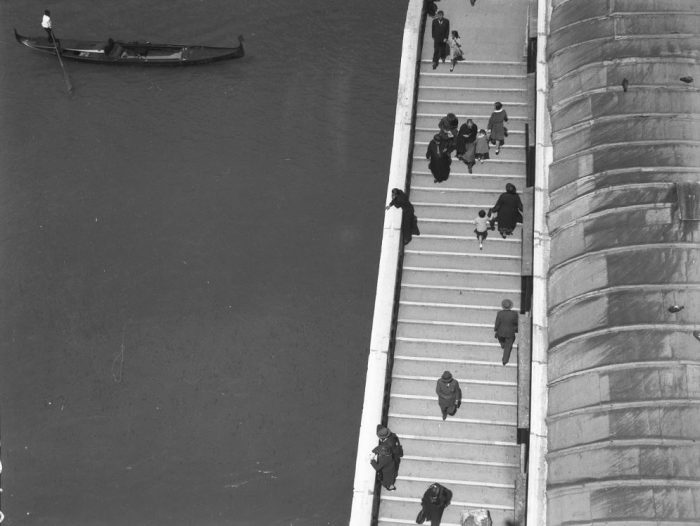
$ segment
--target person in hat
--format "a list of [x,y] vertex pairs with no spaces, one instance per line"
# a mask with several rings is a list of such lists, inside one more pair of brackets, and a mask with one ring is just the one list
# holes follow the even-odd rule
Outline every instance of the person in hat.
[[515,338],[515,336],[518,331],[518,313],[511,310],[514,303],[509,299],[504,299],[501,304],[503,309],[497,313],[494,329],[496,338],[498,339],[503,351],[502,362],[504,366],[508,363]]
[[504,239],[508,236],[513,234],[517,224],[523,222],[523,205],[516,188],[512,183],[507,183],[505,189],[506,191],[500,195],[494,206],[490,210],[491,214],[495,214],[499,232]]
[[54,42],[54,37],[52,31],[52,24],[50,16],[50,11],[46,8],[43,15],[41,25],[43,29],[47,32],[49,42]]
[[439,59],[444,63],[447,56],[448,46],[448,41],[450,34],[450,23],[448,19],[444,17],[444,12],[440,9],[432,22],[432,36],[434,43],[434,51],[432,59],[432,68],[437,69]]
[[461,403],[462,393],[457,380],[452,375],[450,371],[445,371],[437,381],[436,390],[438,397],[438,401],[442,414],[442,419],[446,420],[447,415],[454,416]]
[[420,525],[426,520],[430,520],[431,526],[440,526],[442,516],[445,508],[450,504],[452,496],[452,491],[438,483],[433,483],[425,491],[421,501],[422,508],[417,520]]
[[377,427],[377,435],[379,439],[379,445],[372,450],[375,456],[371,461],[371,464],[377,473],[380,482],[387,490],[391,491],[396,490],[395,483],[398,473],[401,457],[403,457],[403,449],[396,434],[392,433],[387,427],[380,424]]

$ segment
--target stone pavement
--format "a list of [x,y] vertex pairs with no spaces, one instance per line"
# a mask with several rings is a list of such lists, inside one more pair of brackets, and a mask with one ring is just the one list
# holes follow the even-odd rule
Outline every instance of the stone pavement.
[[[406,246],[403,264],[388,425],[402,440],[405,452],[394,492],[381,489],[379,525],[414,524],[424,490],[435,481],[453,490],[453,500],[443,516],[443,526],[458,525],[460,512],[470,508],[488,508],[497,526],[514,516],[515,479],[518,473],[520,449],[516,442],[517,384],[516,349],[507,367],[501,365],[501,349],[493,334],[493,323],[503,298],[510,298],[518,310],[520,301],[521,227],[507,240],[491,230],[482,252],[475,237],[473,221],[479,209],[489,210],[509,181],[520,191],[525,187],[524,125],[528,118],[525,46],[528,0],[478,0],[473,8],[467,0],[441,0],[438,6],[461,36],[465,57],[451,73],[447,62],[433,71],[431,61],[433,48],[428,17],[421,58],[410,195],[422,233]],[[428,142],[437,131],[439,119],[449,112],[457,114],[461,125],[468,117],[485,130],[495,100],[502,102],[509,116],[507,142],[498,157],[491,150],[491,159],[475,166],[471,175],[464,164],[454,158],[449,180],[435,184],[425,157]],[[445,369],[451,371],[463,390],[463,403],[456,415],[443,422],[435,393],[435,383]]]

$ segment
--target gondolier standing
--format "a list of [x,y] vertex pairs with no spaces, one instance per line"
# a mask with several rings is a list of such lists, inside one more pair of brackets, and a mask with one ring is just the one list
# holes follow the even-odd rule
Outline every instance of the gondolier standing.
[[47,8],[44,12],[41,24],[47,33],[49,42],[54,42],[54,37],[52,31],[52,24],[50,16],[50,12]]

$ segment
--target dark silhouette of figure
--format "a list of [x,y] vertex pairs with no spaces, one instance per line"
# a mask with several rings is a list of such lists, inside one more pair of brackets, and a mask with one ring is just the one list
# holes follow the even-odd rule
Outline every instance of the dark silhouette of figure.
[[392,199],[385,209],[387,210],[392,206],[402,209],[402,219],[401,228],[404,246],[412,240],[412,235],[420,235],[417,220],[413,206],[410,202],[407,195],[401,190],[395,187],[392,191]]
[[452,496],[452,491],[438,483],[432,483],[425,492],[421,501],[422,508],[416,522],[421,524],[426,520],[430,520],[431,526],[440,526],[442,516],[445,508],[450,504]]
[[396,489],[395,483],[400,463],[401,457],[403,457],[403,449],[396,434],[392,433],[387,427],[378,424],[377,429],[377,435],[379,439],[379,445],[372,450],[377,457],[370,462],[377,473],[378,478],[382,485],[388,490],[392,491]]
[[455,140],[456,144],[456,157],[466,164],[470,174],[472,173],[472,169],[476,161],[476,151],[477,125],[470,119],[468,119],[459,129],[457,136]]
[[432,61],[433,70],[437,68],[438,62],[440,59],[444,63],[447,56],[448,48],[447,42],[450,35],[450,23],[448,19],[444,18],[444,14],[442,10],[438,10],[436,18],[435,17],[432,22],[432,36],[434,44],[434,51]]
[[512,235],[517,223],[522,223],[523,219],[522,213],[523,209],[522,201],[517,193],[516,187],[509,182],[506,186],[506,192],[502,193],[495,204],[489,211],[492,215],[494,213],[498,215],[495,219],[498,223],[498,228],[499,232],[504,239],[507,236]]
[[438,397],[438,403],[442,413],[442,419],[445,420],[447,415],[454,416],[461,404],[462,394],[458,381],[452,375],[450,371],[444,371],[443,375],[437,380],[436,389],[436,393]]
[[426,157],[429,161],[429,168],[434,178],[435,183],[442,182],[448,179],[450,172],[451,161],[450,149],[452,142],[446,134],[438,133],[434,137],[429,144],[426,153]]
[[503,309],[497,313],[494,327],[495,335],[499,342],[503,350],[502,363],[505,366],[509,361],[510,356],[517,331],[518,333],[518,313],[511,310],[514,303],[509,299],[504,299],[501,304]]

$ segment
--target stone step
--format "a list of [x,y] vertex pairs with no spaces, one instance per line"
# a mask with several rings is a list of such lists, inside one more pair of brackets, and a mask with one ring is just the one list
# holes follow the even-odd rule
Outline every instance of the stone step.
[[[421,236],[439,236],[451,238],[457,237],[458,238],[467,237],[466,241],[468,244],[472,241],[476,242],[476,238],[474,232],[474,225],[471,220],[451,220],[424,218],[419,217],[418,219]],[[505,250],[499,243],[519,243],[520,241],[515,235],[503,239],[497,231],[489,231],[484,250],[486,253],[503,254],[511,253],[511,249]],[[414,241],[420,237],[413,237]],[[471,233],[471,239],[467,236]]]
[[[444,203],[436,201],[424,201],[420,199],[411,199],[415,209],[415,212],[419,219],[452,220],[452,219],[470,221],[472,222],[481,209],[487,212],[496,203],[495,199],[490,205],[485,202],[485,197],[471,194],[465,201],[473,200],[478,202],[472,203],[467,202],[463,204],[449,203]],[[493,235],[501,235],[497,233]]]
[[[479,242],[474,231],[474,225],[464,224],[464,235],[456,236],[451,236],[433,235],[428,233],[430,227],[425,232],[422,224],[420,224],[421,230],[421,235],[413,237],[411,248],[420,250],[459,252],[484,253],[484,251],[479,249]],[[507,255],[516,257],[520,257],[521,251],[521,246],[520,241],[511,237],[504,239],[495,232],[489,231],[485,247],[486,253],[498,255]],[[435,224],[431,221],[426,221],[426,225],[430,225]]]
[[476,287],[492,289],[514,289],[520,287],[521,277],[519,272],[515,273],[470,271],[466,271],[455,269],[443,269],[436,267],[412,267],[404,264],[402,275],[402,282],[423,285],[452,286],[472,288]]
[[469,205],[486,209],[493,205],[503,191],[503,188],[496,189],[464,188],[457,186],[446,186],[445,183],[439,185],[433,184],[422,186],[415,183],[411,184],[410,198],[412,202],[429,202],[440,204]]
[[520,61],[483,61],[471,60],[468,56],[468,51],[465,47],[465,59],[456,63],[453,73],[449,71],[451,65],[448,57],[444,65],[441,61],[436,70],[432,70],[432,45],[427,54],[423,53],[420,62],[420,68],[421,78],[436,72],[444,73],[444,68],[446,68],[448,73],[455,75],[466,74],[472,74],[493,75],[497,77],[508,76],[513,76],[524,77],[527,73],[527,63]]
[[432,376],[439,376],[443,371],[448,370],[457,378],[465,377],[476,378],[487,381],[496,381],[500,382],[513,381],[517,374],[517,367],[513,359],[505,366],[501,365],[499,351],[500,347],[496,341],[494,348],[493,360],[486,361],[464,360],[452,360],[440,357],[430,358],[420,358],[395,356],[392,374],[400,376],[414,376],[428,373]]
[[[513,142],[513,144],[505,144],[497,157],[492,153],[495,160],[510,161],[524,163],[526,156],[525,145],[518,142]],[[429,142],[432,138],[432,137],[425,141],[414,141],[414,151],[425,158]],[[452,152],[452,159],[453,163],[459,161],[456,156],[456,152]],[[490,149],[494,150],[496,146],[492,145]],[[481,164],[477,162],[474,167]]]
[[469,71],[462,72],[458,71],[450,72],[448,66],[440,64],[437,70],[432,70],[432,66],[428,66],[429,70],[421,73],[419,81],[419,85],[439,85],[451,87],[476,88],[487,88],[496,91],[499,89],[516,89],[526,87],[527,78],[525,73],[519,74],[504,75],[497,73],[485,73]]
[[486,289],[481,290],[455,287],[451,289],[434,287],[418,286],[410,284],[403,284],[401,288],[400,300],[409,302],[428,303],[467,304],[489,306],[499,306],[503,298],[509,298],[515,303],[519,303],[520,291],[513,289],[502,289],[504,292]]
[[399,319],[396,332],[397,337],[417,339],[459,341],[470,341],[488,343],[495,341],[493,323],[473,323],[468,320],[461,322],[454,322],[448,323],[440,321],[428,321]]
[[[477,161],[473,168],[473,174],[468,174],[467,166],[462,162],[458,160],[453,160],[450,170],[450,176],[453,172],[471,177],[475,175],[512,175],[516,176],[521,175],[523,179],[520,185],[516,184],[516,188],[524,187],[525,181],[525,162],[523,161],[502,159],[495,155],[493,147],[489,158],[481,162]],[[431,174],[428,161],[425,157],[425,152],[421,150],[420,154],[413,157],[412,173]],[[505,182],[497,187],[505,188]]]
[[497,314],[501,307],[494,305],[483,305],[466,303],[428,302],[417,302],[400,299],[399,304],[398,319],[413,320],[420,320],[440,322],[465,322],[483,324],[489,324],[493,323]]
[[473,461],[506,463],[515,465],[519,463],[520,455],[520,446],[515,443],[500,443],[485,441],[471,440],[467,438],[453,439],[431,435],[405,434],[399,437],[404,449],[405,454],[426,457],[437,457],[453,459],[457,461]]
[[[525,147],[525,135],[524,124],[518,123],[508,127],[509,132],[508,141],[505,147],[512,145],[514,146]],[[419,127],[415,129],[414,141],[426,144],[432,139],[438,130],[437,122],[433,125],[422,128]],[[482,122],[474,121],[477,125],[479,129],[486,129],[487,121]],[[465,121],[463,119],[460,124]]]
[[[481,128],[486,129],[491,113],[491,108],[484,105],[477,106],[469,105],[456,105],[454,106],[446,104],[432,110],[422,104],[418,104],[416,112],[415,126],[420,128],[437,129],[441,118],[445,116],[448,112],[454,113],[460,123],[466,121],[470,117]],[[506,138],[506,142],[510,144],[510,132],[511,128],[520,131],[524,129],[524,124],[529,121],[527,117],[528,113],[524,108],[522,112],[508,112],[509,121],[506,125],[509,131],[509,137]],[[517,144],[523,144],[522,140],[518,139]]]
[[512,484],[504,485],[480,485],[476,481],[467,480],[463,481],[442,477],[436,480],[423,477],[412,477],[404,476],[399,467],[399,475],[396,483],[397,491],[391,492],[394,497],[411,497],[415,495],[422,497],[423,493],[432,482],[439,482],[453,491],[453,501],[478,502],[490,506],[497,506],[503,508],[513,505],[514,488]]
[[[512,382],[487,382],[479,379],[467,378],[457,378],[464,397],[470,399],[488,399],[503,402],[517,402],[517,386]],[[426,397],[433,397],[437,400],[435,392],[438,376],[433,377],[423,376],[399,376],[393,375],[391,385],[392,393],[398,395],[410,395]]]
[[435,252],[419,251],[411,247],[404,250],[404,261],[406,266],[427,267],[435,265],[441,268],[479,270],[486,270],[518,273],[521,268],[521,261],[519,256],[514,256],[486,254],[479,254],[463,252],[450,253],[448,252]]
[[446,86],[438,84],[426,84],[419,85],[418,94],[418,99],[435,100],[444,100],[448,101],[457,100],[465,101],[470,100],[485,102],[489,102],[493,105],[496,101],[501,102],[506,107],[513,103],[526,103],[531,102],[528,97],[528,93],[527,88],[480,88],[456,86]]
[[[417,113],[422,114],[439,114],[444,115],[449,112],[459,115],[463,115],[465,118],[459,118],[460,123],[466,120],[470,114],[474,114],[473,120],[479,123],[483,122],[487,127],[489,117],[494,109],[493,105],[493,101],[468,100],[460,100],[424,99],[419,97],[417,101]],[[527,102],[512,102],[508,105],[503,105],[509,120],[505,124],[506,128],[510,128],[509,123],[513,120],[517,126],[518,122],[515,119],[522,121],[526,120],[532,111]]]
[[493,192],[496,197],[505,191],[506,183],[514,184],[519,192],[526,187],[525,175],[515,170],[511,172],[495,173],[492,169],[493,165],[489,165],[490,159],[483,163],[477,163],[474,167],[473,174],[468,174],[466,164],[456,160],[451,167],[449,181],[438,184],[434,183],[434,179],[426,164],[422,170],[413,168],[411,178],[411,184],[422,187],[433,186],[438,189],[443,186],[447,188],[459,188],[467,190],[474,190],[476,194],[481,191],[488,193]]
[[429,457],[422,457],[405,455],[401,461],[400,472],[402,476],[427,478],[436,481],[443,478],[498,484],[513,484],[519,472],[518,466],[505,463],[491,463],[476,461],[462,461],[458,462],[453,459]]
[[[478,362],[487,362],[497,364],[496,359],[501,357],[501,347],[489,346],[484,346],[482,342],[477,341],[460,343],[454,340],[415,338],[398,336],[396,344],[396,356],[402,356],[408,358],[427,358],[451,360],[470,360]],[[472,375],[464,378],[481,381]]]
[[[416,514],[421,510],[420,500],[424,491],[429,487],[427,483],[421,488],[416,489],[421,494],[416,497],[405,498],[393,496],[394,492],[389,492],[382,490],[380,505],[378,525],[383,526],[396,526],[415,525]],[[463,510],[487,506],[475,499],[470,499],[468,494],[464,495],[468,498],[457,500],[454,487],[449,487],[453,492],[453,503],[444,510],[440,526],[460,526],[460,516]],[[512,505],[510,509],[496,508],[489,508],[493,526],[500,526],[505,525],[507,520],[513,520]]]
[[464,399],[455,416],[443,422],[436,396],[430,399],[422,398],[411,398],[407,395],[392,394],[390,412],[389,427],[400,436],[404,433],[415,434],[435,434],[447,438],[460,438],[467,437],[481,440],[516,441],[517,409],[516,404],[508,405],[490,404],[488,400]]

